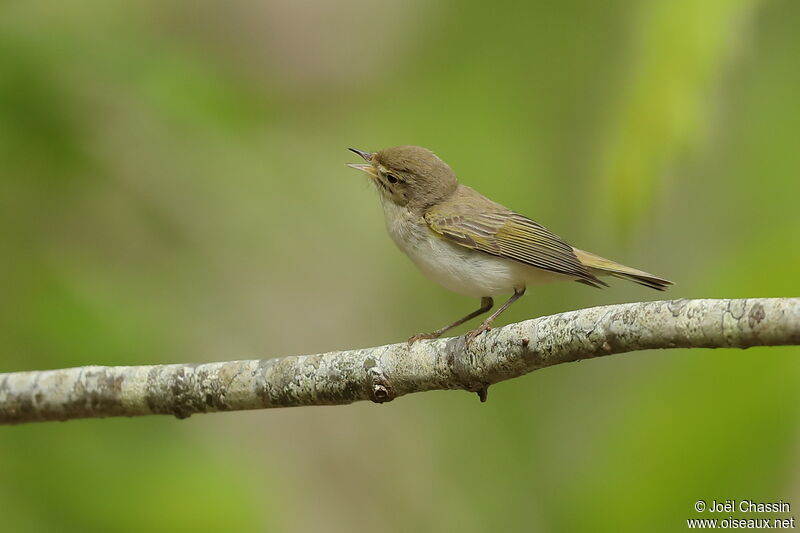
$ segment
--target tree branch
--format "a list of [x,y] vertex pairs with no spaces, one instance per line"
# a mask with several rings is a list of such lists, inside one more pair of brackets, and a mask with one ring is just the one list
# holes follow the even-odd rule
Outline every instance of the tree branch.
[[409,347],[406,343],[304,356],[212,363],[117,367],[92,366],[55,370],[0,374],[0,424],[99,417],[171,414],[183,419],[195,413],[310,405],[338,405],[366,399],[381,403],[409,393],[445,389],[461,389],[483,393],[489,385],[556,364],[637,350],[665,348],[713,348],[800,344],[800,298],[765,298],[733,300],[681,300],[632,303],[584,309],[512,324],[481,335],[467,348],[463,337],[418,342]]

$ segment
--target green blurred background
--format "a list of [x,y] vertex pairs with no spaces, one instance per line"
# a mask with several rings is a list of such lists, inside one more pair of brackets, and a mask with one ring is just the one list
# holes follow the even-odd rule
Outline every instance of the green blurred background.
[[[357,160],[345,148],[377,149],[402,143],[428,146],[454,167],[462,181],[543,223],[574,244],[677,281],[668,297],[796,296],[800,263],[800,38],[800,2],[793,0],[635,0],[534,2],[213,1],[31,1],[0,5],[0,372],[96,364],[125,365],[258,358],[385,344],[441,325],[477,305],[424,279],[386,236],[377,196],[363,177],[344,165]],[[465,392],[439,392],[408,396],[389,404],[201,415],[182,421],[166,417],[78,421],[0,428],[0,513],[4,531],[228,530],[233,531],[682,531],[697,498],[800,501],[799,349],[767,348],[742,351],[685,350],[630,354],[556,367],[492,387],[487,405]],[[581,307],[663,297],[636,285],[617,282],[603,292],[573,283],[536,288],[502,317],[504,323]]]

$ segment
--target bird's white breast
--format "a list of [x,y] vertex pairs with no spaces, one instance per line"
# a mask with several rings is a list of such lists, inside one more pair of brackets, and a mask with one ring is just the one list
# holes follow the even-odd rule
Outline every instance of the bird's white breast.
[[387,230],[398,247],[407,254],[420,270],[430,279],[457,293],[474,297],[492,296],[511,292],[529,285],[545,283],[562,279],[564,277],[511,260],[493,256],[452,243],[430,229],[422,216],[411,212],[387,200],[383,204]]

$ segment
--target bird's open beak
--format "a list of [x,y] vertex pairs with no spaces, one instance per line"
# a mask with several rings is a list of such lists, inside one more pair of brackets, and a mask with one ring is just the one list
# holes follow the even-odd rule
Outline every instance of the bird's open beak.
[[[367,173],[370,177],[375,178],[377,177],[377,172],[374,166],[368,163],[369,164],[346,164],[350,167]],[[370,162],[374,154],[372,153],[359,150],[352,148],[348,149],[353,152],[362,157],[365,161]]]
[[348,150],[362,157],[365,161],[370,162],[374,154],[369,152],[367,152],[352,148],[348,148]]

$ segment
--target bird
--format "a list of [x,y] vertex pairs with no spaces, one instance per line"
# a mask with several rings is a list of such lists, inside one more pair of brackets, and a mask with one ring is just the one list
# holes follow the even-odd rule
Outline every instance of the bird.
[[460,182],[451,167],[431,151],[423,147],[406,145],[371,152],[348,148],[366,162],[347,165],[364,172],[377,189],[383,209],[386,228],[397,247],[406,254],[425,276],[456,293],[480,299],[480,307],[455,321],[431,332],[414,335],[408,340],[409,344],[424,339],[433,339],[466,322],[487,313],[494,307],[494,296],[511,293],[510,297],[475,329],[466,334],[467,345],[490,328],[495,319],[521,297],[529,286],[559,281],[574,281],[596,288],[608,287],[601,276],[620,278],[657,290],[665,290],[673,282],[643,271],[629,267],[572,246],[539,223],[492,200]]

